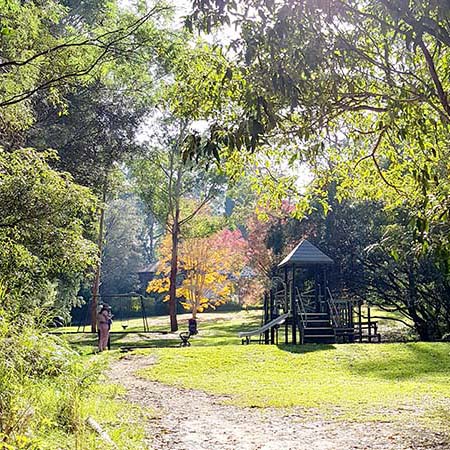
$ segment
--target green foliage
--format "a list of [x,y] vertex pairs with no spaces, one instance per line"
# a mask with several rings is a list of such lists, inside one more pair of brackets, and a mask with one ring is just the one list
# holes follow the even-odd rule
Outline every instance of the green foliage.
[[[2,24],[0,32],[0,51],[2,72],[0,80],[3,87],[0,97],[4,138],[15,143],[14,134],[29,127],[34,119],[34,106],[31,99],[39,93],[43,102],[55,106],[61,115],[67,112],[66,95],[74,85],[78,88],[90,85],[92,80],[104,79],[109,86],[120,80],[123,88],[128,82],[136,82],[135,87],[146,85],[151,79],[149,70],[135,70],[138,65],[148,67],[148,61],[152,61],[166,44],[151,20],[165,15],[169,8],[163,5],[158,5],[146,11],[139,17],[131,13],[121,13],[114,2],[78,5],[70,4],[66,7],[53,0],[25,3],[14,0],[3,0],[0,4],[2,15]],[[139,53],[139,58],[130,58],[134,53]],[[90,11],[83,14],[83,8]]]
[[116,399],[121,392],[117,386],[99,382],[101,371],[108,364],[104,356],[85,361],[67,345],[64,340],[44,333],[33,325],[32,321],[11,324],[3,317],[0,323],[0,433],[2,450],[16,449],[57,450],[63,441],[66,448],[84,450],[102,449],[104,444],[85,423],[86,417],[91,416],[108,429],[115,442],[123,449],[141,449],[144,431],[138,426],[129,427],[129,422],[143,416],[143,412]]
[[115,164],[120,163],[129,155],[138,153],[140,149],[135,140],[136,134],[147,109],[129,95],[120,92],[123,86],[106,86],[100,80],[87,87],[79,87],[65,96],[68,103],[66,113],[58,116],[56,109],[44,104],[36,111],[36,123],[27,133],[27,145],[42,151],[50,148],[57,149],[59,158],[52,163],[57,169],[69,172],[77,183],[90,187],[100,196],[106,182],[108,186],[108,194],[113,190]]
[[[182,235],[183,239],[201,238],[205,238],[215,234],[226,227],[226,221],[224,217],[220,215],[216,215],[212,212],[210,207],[206,205],[203,209],[193,216],[191,220],[185,223],[182,229]],[[181,217],[189,217],[195,211],[198,206],[194,201],[185,200],[182,205],[181,210]]]
[[[241,135],[252,142],[251,150],[261,143],[259,150],[283,155],[291,165],[298,161],[307,161],[317,178],[315,190],[325,190],[333,178],[339,185],[338,198],[359,198],[384,201],[388,208],[403,207],[409,209],[416,229],[415,239],[429,247],[444,261],[448,261],[448,231],[445,224],[448,213],[448,168],[444,162],[448,159],[448,148],[450,107],[446,94],[449,87],[447,76],[450,44],[447,5],[432,1],[395,3],[382,1],[325,1],[295,0],[288,4],[254,0],[250,2],[218,1],[196,3],[189,24],[209,30],[213,24],[235,20],[240,29],[240,40],[235,42],[237,72],[245,79],[244,92],[234,106],[249,123],[246,128],[225,114],[220,124],[222,131],[231,130],[242,152],[249,149]],[[239,15],[240,7],[251,7],[256,14]],[[226,144],[217,134],[210,139],[225,148]],[[270,187],[275,197],[279,198],[280,183]],[[198,146],[197,152],[206,151],[207,146]]]
[[178,120],[173,115],[167,114],[155,123],[154,134],[146,145],[145,157],[135,158],[131,163],[133,181],[145,207],[156,220],[161,228],[168,230],[177,230],[192,236],[196,227],[199,234],[212,233],[217,227],[212,218],[208,223],[202,213],[208,203],[212,203],[221,191],[224,178],[214,170],[206,170],[202,167],[188,162],[183,162],[181,153],[182,145],[189,129],[189,122],[182,120]]
[[[42,437],[58,423],[58,410],[69,406],[62,396],[79,392],[69,388],[70,383],[74,389],[81,368],[74,353],[60,340],[51,336],[44,335],[34,328],[32,320],[16,322],[12,326],[3,315],[0,326],[0,432],[4,437],[4,442],[15,448],[41,448]],[[47,390],[51,390],[53,398],[49,398]],[[50,386],[51,381],[54,385]]]
[[411,245],[414,240],[412,233],[405,220],[409,216],[400,212],[396,217],[392,218],[381,228],[382,236],[368,247],[361,262],[365,273],[363,289],[370,300],[389,311],[398,311],[414,324],[414,328],[422,340],[440,340],[450,329],[449,319],[450,308],[448,301],[450,290],[449,281],[445,271],[440,268],[441,259],[432,253],[422,253],[419,243]]
[[[2,13],[2,22],[0,32],[0,53],[2,57],[1,65],[4,69],[0,78],[3,89],[0,99],[0,104],[2,108],[2,121],[4,126],[9,127],[16,131],[31,124],[33,115],[29,103],[26,99],[28,94],[40,84],[51,78],[54,73],[52,71],[67,63],[67,73],[74,69],[74,64],[79,53],[75,46],[71,55],[66,52],[53,52],[58,57],[56,60],[44,54],[38,58],[39,54],[47,49],[55,47],[62,43],[51,31],[66,14],[64,7],[53,1],[45,1],[42,6],[34,2],[22,3],[18,1],[2,0],[0,4],[0,9]],[[54,90],[48,97],[57,103],[59,99],[58,92]],[[25,62],[31,58],[30,64]],[[73,60],[68,59],[73,55]]]
[[49,292],[51,283],[58,283],[61,288],[72,286],[77,291],[79,284],[79,276],[89,270],[96,260],[96,248],[91,239],[94,229],[94,217],[97,203],[95,198],[87,188],[76,185],[68,174],[56,172],[49,167],[48,162],[55,157],[53,152],[38,153],[29,148],[10,153],[0,151],[0,258],[2,281],[6,288],[6,294],[0,306],[10,313],[32,312],[35,307],[52,307],[51,302],[41,296],[42,291]]
[[[224,114],[224,110],[227,110],[229,101],[238,97],[241,91],[241,84],[243,80],[239,73],[234,73],[231,64],[220,47],[208,45],[203,41],[199,40],[188,46],[179,46],[172,62],[171,69],[174,75],[173,81],[167,84],[163,92],[163,98],[175,117],[191,120],[213,120]],[[227,115],[236,118],[236,111],[227,111]],[[195,134],[189,137],[194,138]],[[190,38],[189,34],[186,39]]]

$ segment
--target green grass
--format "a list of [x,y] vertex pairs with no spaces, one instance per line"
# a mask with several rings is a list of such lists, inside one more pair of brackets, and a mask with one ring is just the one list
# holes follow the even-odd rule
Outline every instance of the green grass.
[[64,448],[80,450],[98,450],[108,448],[95,432],[87,426],[85,420],[90,416],[94,418],[110,436],[120,449],[127,450],[138,450],[142,448],[144,437],[144,430],[142,423],[144,419],[156,415],[153,411],[145,411],[120,399],[125,392],[120,386],[110,383],[101,382],[92,384],[87,387],[81,396],[73,396],[73,392],[66,392],[72,388],[62,383],[59,385],[55,381],[33,386],[33,394],[39,396],[35,401],[36,413],[42,416],[39,432],[36,436],[40,448],[47,450],[61,450],[61,442],[66,443]]
[[[120,334],[113,337],[114,349],[127,344],[145,348],[137,352],[156,356],[157,363],[140,373],[147,378],[164,383],[228,396],[227,402],[244,407],[293,407],[301,409],[303,417],[318,414],[330,419],[371,421],[398,420],[410,423],[418,421],[435,429],[448,429],[450,423],[447,412],[450,406],[450,343],[403,343],[326,345],[285,346],[241,345],[236,332],[258,327],[260,323],[260,312],[252,312],[204,314],[200,316],[199,335],[191,339],[191,348],[179,348],[178,334],[166,335]],[[87,342],[84,335],[67,335],[69,339],[86,352],[96,341]],[[151,319],[151,327],[168,329],[168,318]],[[180,317],[180,331],[187,329],[187,314]],[[383,333],[382,323],[379,330]]]
[[[83,417],[91,416],[95,418],[107,432],[120,449],[127,450],[138,450],[143,448],[143,443],[145,436],[143,424],[145,420],[149,420],[157,416],[157,411],[150,409],[145,410],[138,406],[129,403],[122,399],[125,394],[125,390],[121,386],[108,382],[95,385],[81,407],[81,413]],[[104,443],[98,441],[98,436],[93,436],[89,433],[92,442],[88,444],[85,442],[83,448],[89,449],[104,448]]]
[[370,345],[363,344],[326,346],[307,345],[302,347],[248,346],[201,347],[167,351],[163,349],[153,350],[159,362],[144,372],[146,377],[166,383],[204,390],[215,393],[232,395],[231,402],[242,406],[265,407],[284,407],[297,406],[332,411],[337,408],[356,415],[370,413],[375,409],[391,408],[394,404],[404,407],[413,405],[420,406],[425,401],[439,400],[443,397],[450,399],[450,344],[392,344]]
[[239,406],[256,407],[299,407],[307,414],[318,414],[348,420],[412,420],[419,419],[440,428],[450,425],[445,413],[450,405],[450,343],[410,343],[284,346],[241,345],[236,333],[241,330],[250,329],[258,326],[260,318],[257,312],[243,313],[217,314],[201,324],[199,337],[194,337],[191,348],[152,348],[138,352],[157,356],[157,363],[141,373],[145,377],[168,384],[203,390],[211,393],[230,396],[228,402]]
[[35,413],[40,423],[35,436],[42,450],[61,450],[61,442],[65,443],[65,448],[77,450],[97,450],[109,448],[85,422],[88,417],[93,417],[110,436],[120,449],[127,450],[139,450],[143,448],[144,434],[143,422],[146,418],[155,416],[155,411],[145,410],[122,399],[126,391],[120,386],[112,383],[92,367],[108,368],[111,357],[107,353],[84,358],[83,368],[76,378],[65,375],[56,379],[48,379],[29,384],[28,399],[34,398]]
[[[167,333],[170,328],[168,316],[149,318],[149,322],[151,333],[141,333],[141,319],[133,319],[127,322],[129,326],[126,331],[121,329],[121,323],[113,323],[111,338],[111,346],[112,350],[124,347],[140,347],[157,348],[178,347],[180,343],[179,332],[187,331],[190,314],[182,314],[178,316],[179,331],[175,333]],[[237,336],[238,332],[259,327],[261,322],[261,311],[243,312],[211,313],[201,315],[198,321],[200,334],[191,339],[195,346],[203,346],[232,345],[239,344],[240,340]],[[97,344],[97,336],[89,332],[83,333],[77,333],[77,327],[58,328],[55,333],[60,334],[79,352],[86,355],[94,352]]]

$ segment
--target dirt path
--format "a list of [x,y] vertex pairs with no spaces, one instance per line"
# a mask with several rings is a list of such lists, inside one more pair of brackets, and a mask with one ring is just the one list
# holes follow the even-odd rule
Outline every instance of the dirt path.
[[135,377],[135,371],[154,363],[153,358],[128,356],[113,364],[110,378],[126,387],[128,401],[161,411],[159,419],[147,421],[146,430],[149,440],[149,449],[160,450],[360,450],[422,450],[429,449],[450,450],[450,445],[443,441],[443,437],[436,434],[425,433],[407,426],[401,426],[390,423],[347,423],[326,421],[321,419],[304,421],[300,415],[281,409],[264,409],[242,408],[222,404],[223,397],[210,395],[200,391],[181,389]]

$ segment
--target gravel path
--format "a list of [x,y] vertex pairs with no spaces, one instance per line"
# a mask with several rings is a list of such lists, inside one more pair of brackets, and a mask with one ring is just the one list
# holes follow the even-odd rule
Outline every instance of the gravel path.
[[223,404],[224,397],[216,396],[197,391],[177,388],[139,378],[134,375],[135,371],[154,363],[154,359],[147,357],[127,356],[113,364],[110,375],[114,381],[123,385],[127,390],[127,400],[145,407],[151,407],[161,412],[160,417],[145,424],[147,434],[149,438],[148,449],[161,450],[363,450],[423,450],[427,449],[440,450],[450,450],[450,444],[444,441],[444,437],[430,432],[422,432],[409,426],[387,423],[350,423],[336,422],[317,419],[304,421],[300,415],[283,409],[242,408]]

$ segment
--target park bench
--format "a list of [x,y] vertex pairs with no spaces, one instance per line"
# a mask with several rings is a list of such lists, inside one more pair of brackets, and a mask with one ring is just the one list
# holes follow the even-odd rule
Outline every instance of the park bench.
[[188,331],[186,332],[181,332],[179,336],[181,340],[180,347],[187,347],[191,345],[189,341],[192,335],[198,334],[197,327],[197,323],[196,319],[189,319],[188,324]]
[[186,347],[191,345],[190,341],[189,343],[190,336],[191,338],[191,334],[188,330],[188,332],[181,332],[180,335],[179,334],[181,340],[180,347]]

